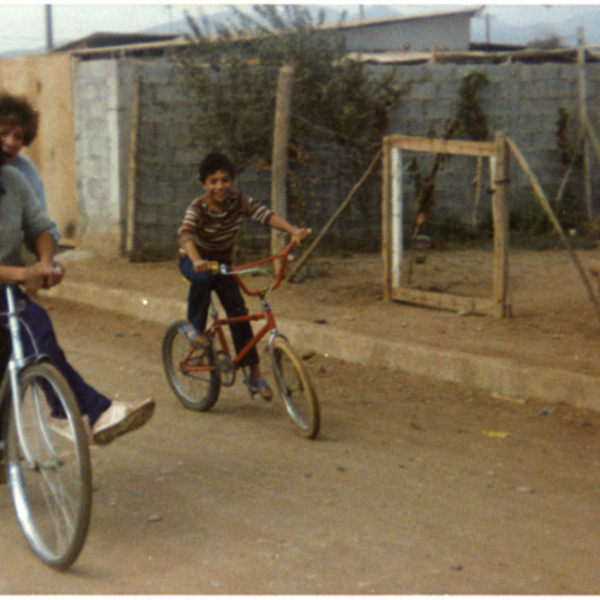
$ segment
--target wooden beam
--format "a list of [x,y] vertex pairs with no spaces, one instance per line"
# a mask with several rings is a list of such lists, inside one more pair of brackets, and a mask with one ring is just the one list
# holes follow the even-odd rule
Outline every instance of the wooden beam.
[[535,176],[529,167],[525,159],[512,139],[507,136],[506,141],[511,151],[519,163],[530,182],[539,201],[562,241],[582,279],[587,292],[599,318],[600,318],[600,304],[594,292],[586,274],[563,229],[560,223],[556,217],[544,193]]
[[595,153],[597,159],[600,164],[600,143],[595,133],[591,123],[586,116],[585,128],[585,132],[588,136],[590,140]]
[[404,248],[403,229],[404,201],[403,171],[402,158],[401,152],[396,148],[391,148],[391,222],[390,226],[391,240],[391,285],[395,287],[400,287],[402,278],[401,269]]
[[392,146],[405,151],[409,151],[426,152],[438,154],[450,154],[476,156],[495,156],[496,150],[495,142],[476,142],[457,140],[434,139],[397,135],[393,135],[388,138]]
[[391,175],[392,147],[387,136],[383,141],[382,154],[383,158],[382,163],[382,250],[383,276],[383,300],[389,303],[392,299],[391,295],[392,283],[392,251],[391,236],[392,226],[391,222],[392,216],[392,186]]
[[444,310],[455,311],[465,311],[471,314],[485,314],[494,315],[496,312],[496,305],[492,300],[438,293],[399,287],[401,288],[392,288],[391,295],[393,300]]
[[296,264],[294,268],[288,277],[288,281],[292,281],[300,269],[306,262],[312,253],[332,226],[367,179],[381,158],[382,152],[380,149],[373,159],[367,170],[353,187],[349,194],[344,201],[338,208],[316,238],[311,245]]

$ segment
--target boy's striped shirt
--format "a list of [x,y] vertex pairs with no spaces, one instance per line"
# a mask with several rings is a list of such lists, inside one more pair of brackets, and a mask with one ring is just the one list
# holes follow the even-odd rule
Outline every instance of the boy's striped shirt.
[[180,245],[180,255],[185,256],[182,246],[185,241],[192,240],[196,246],[202,258],[207,260],[230,263],[235,239],[245,217],[249,217],[264,225],[268,225],[272,211],[239,193],[232,193],[225,202],[223,213],[217,213],[209,207],[205,196],[201,196],[192,202],[187,209],[178,232],[178,241]]

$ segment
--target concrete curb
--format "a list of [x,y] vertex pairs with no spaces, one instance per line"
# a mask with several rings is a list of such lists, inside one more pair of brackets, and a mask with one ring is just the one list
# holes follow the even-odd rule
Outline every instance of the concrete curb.
[[[382,367],[428,377],[486,391],[511,400],[534,399],[552,403],[563,402],[576,407],[600,410],[600,378],[556,369],[545,369],[520,364],[512,360],[437,349],[426,346],[385,340],[332,328],[327,325],[278,319],[278,327],[299,350],[310,350],[352,363]],[[145,295],[136,291],[110,288],[96,284],[64,281],[61,285],[41,293],[50,297],[73,301],[166,325],[186,315],[186,302]]]

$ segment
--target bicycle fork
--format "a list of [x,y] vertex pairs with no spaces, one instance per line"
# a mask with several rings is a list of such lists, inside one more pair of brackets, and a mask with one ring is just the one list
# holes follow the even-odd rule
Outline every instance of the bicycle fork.
[[272,364],[273,368],[273,373],[276,379],[277,384],[280,390],[284,391],[288,393],[287,387],[282,373],[281,372],[278,362],[276,359],[273,347],[274,340],[277,338],[281,338],[287,341],[287,338],[276,329],[275,328],[272,332],[268,342],[268,349]]
[[[13,416],[15,423],[18,438],[20,442],[26,462],[29,468],[33,470],[38,470],[39,466],[33,458],[34,455],[28,442],[24,427],[21,406],[21,392],[19,382],[19,375],[21,370],[26,364],[25,358],[19,330],[19,323],[17,303],[13,289],[7,285],[6,290],[6,294],[8,313],[8,322],[11,338],[12,352],[8,367],[9,373],[11,392],[11,399],[13,407]],[[34,391],[34,400],[37,418],[41,419],[39,402],[40,402],[38,394]]]

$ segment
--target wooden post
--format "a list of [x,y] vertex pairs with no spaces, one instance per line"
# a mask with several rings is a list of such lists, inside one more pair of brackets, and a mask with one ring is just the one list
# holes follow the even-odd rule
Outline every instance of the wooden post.
[[510,317],[512,309],[509,296],[508,258],[509,244],[509,195],[508,191],[509,177],[509,163],[505,136],[502,132],[495,135],[496,155],[492,169],[494,174],[493,185],[494,192],[492,200],[494,231],[494,255],[493,278],[493,298],[498,317]]
[[125,249],[128,256],[135,250],[136,206],[137,197],[138,169],[139,111],[141,91],[141,80],[138,78],[134,84],[131,111],[130,139],[129,164],[128,190],[127,205]]
[[472,220],[472,227],[476,228],[478,224],[478,213],[481,195],[481,177],[483,165],[483,156],[477,156],[476,172],[475,185],[475,196],[473,205]]
[[391,206],[391,222],[390,226],[391,240],[391,264],[392,286],[395,288],[400,287],[402,279],[401,269],[404,249],[403,228],[404,202],[403,174],[402,155],[398,148],[392,148],[390,160],[391,174],[390,190]]
[[383,274],[383,300],[389,303],[392,299],[392,273],[391,218],[392,191],[391,174],[392,144],[390,138],[386,137],[383,141],[382,182],[382,252]]
[[591,219],[593,215],[591,200],[591,189],[589,163],[589,152],[587,140],[583,134],[585,133],[587,120],[586,95],[585,51],[585,36],[583,27],[578,27],[578,48],[577,52],[578,72],[578,104],[579,134],[583,139],[583,147],[582,151],[583,159],[584,181],[584,196],[588,217]]
[[528,178],[533,189],[547,215],[561,239],[565,247],[569,253],[582,279],[587,292],[598,315],[600,318],[600,304],[596,296],[581,264],[576,254],[572,248],[566,235],[560,223],[556,217],[543,191],[536,178],[515,143],[511,138],[505,138],[510,149]]
[[586,118],[586,132],[591,142],[597,159],[600,164],[600,143],[593,129],[591,122]]
[[[282,218],[287,219],[287,205],[286,186],[288,167],[288,152],[291,106],[294,71],[294,67],[288,64],[281,67],[279,74],[277,89],[272,162],[271,206],[273,211]],[[271,254],[281,253],[285,247],[285,233],[272,229],[271,244]],[[274,261],[273,267],[276,271],[279,267],[279,261]]]

